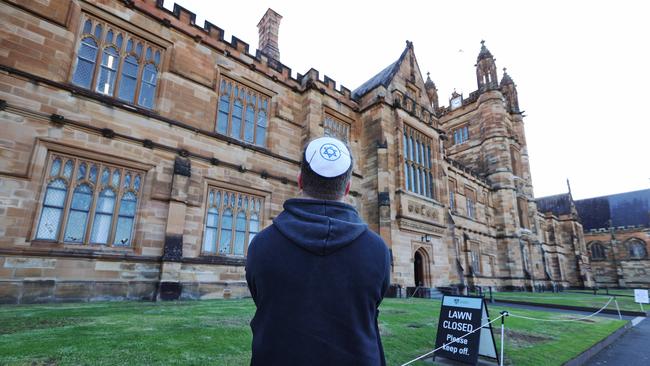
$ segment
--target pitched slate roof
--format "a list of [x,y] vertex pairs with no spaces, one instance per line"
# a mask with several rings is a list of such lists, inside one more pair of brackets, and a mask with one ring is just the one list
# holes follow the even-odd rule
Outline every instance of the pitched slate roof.
[[626,226],[639,226],[650,227],[650,189],[642,190],[623,193],[586,199],[574,201],[576,206],[582,223],[585,230],[604,228],[610,227],[608,222],[611,218],[613,227]]
[[546,213],[551,212],[553,215],[558,216],[572,213],[571,212],[571,203],[572,199],[569,193],[561,194],[538,198],[536,200],[538,211],[542,213]]
[[412,47],[412,43],[408,42],[407,46],[401,55],[398,60],[391,64],[367,81],[357,88],[352,92],[352,96],[354,99],[358,99],[376,87],[380,85],[387,87],[390,83],[392,79],[399,69],[400,65],[406,57],[408,50]]

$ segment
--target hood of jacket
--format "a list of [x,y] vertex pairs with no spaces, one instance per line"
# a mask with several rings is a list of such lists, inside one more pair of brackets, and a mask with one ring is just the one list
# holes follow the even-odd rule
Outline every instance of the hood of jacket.
[[365,231],[367,226],[359,216],[354,207],[343,202],[311,199],[296,198],[287,200],[284,204],[284,211],[274,219],[274,224],[280,232],[294,244],[316,255],[327,255],[348,245],[357,238]]

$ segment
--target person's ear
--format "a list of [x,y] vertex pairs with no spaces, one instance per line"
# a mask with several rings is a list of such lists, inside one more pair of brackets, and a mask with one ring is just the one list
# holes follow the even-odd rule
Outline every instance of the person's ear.
[[349,181],[346,186],[345,192],[344,196],[347,196],[349,193],[351,186],[351,182]]
[[303,188],[302,174],[300,172],[297,179],[298,179],[298,186],[301,191]]

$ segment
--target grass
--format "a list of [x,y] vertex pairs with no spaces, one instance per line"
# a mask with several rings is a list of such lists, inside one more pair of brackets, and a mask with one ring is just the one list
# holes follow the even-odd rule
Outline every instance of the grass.
[[[599,309],[607,303],[610,297],[599,295],[593,295],[593,293],[580,293],[572,292],[550,293],[514,292],[494,292],[493,296],[495,300],[507,300],[564,305],[579,306]],[[626,296],[619,296],[615,298],[621,310],[641,311],[639,304],[634,302],[634,298]],[[616,305],[613,300],[606,309],[616,310]],[[622,292],[617,295],[627,295],[627,290],[617,290]],[[610,295],[615,295],[610,291]]]
[[[248,323],[255,311],[251,299],[161,303],[129,302],[7,306],[0,307],[0,365],[228,365],[249,365],[251,335]],[[577,355],[623,325],[621,321],[604,318],[593,318],[588,321],[565,323],[540,323],[509,317],[506,322],[506,363],[520,365],[558,365]],[[389,365],[398,365],[429,351],[434,347],[440,301],[387,299],[381,307],[380,327]],[[511,309],[513,313],[542,318],[564,316],[552,313]],[[491,307],[490,311],[493,317],[506,307]],[[499,348],[499,332],[495,328],[495,338]]]

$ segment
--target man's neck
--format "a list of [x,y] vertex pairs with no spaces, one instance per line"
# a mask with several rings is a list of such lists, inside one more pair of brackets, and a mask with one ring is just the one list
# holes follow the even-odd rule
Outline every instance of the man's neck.
[[[322,198],[318,198],[310,196],[303,191],[301,189],[299,197],[297,198],[316,200],[323,200]],[[329,201],[333,201],[345,203],[345,196],[344,196],[337,199],[328,199]]]

